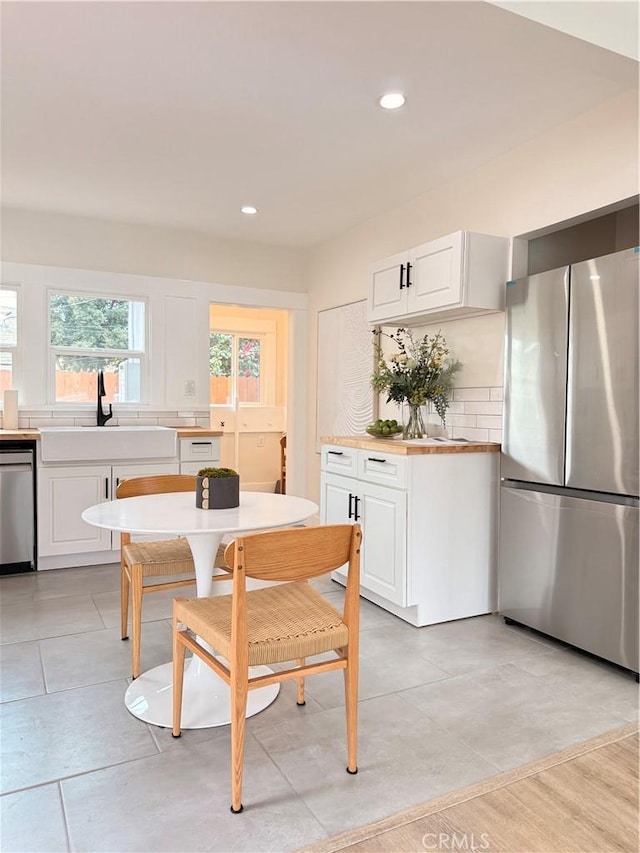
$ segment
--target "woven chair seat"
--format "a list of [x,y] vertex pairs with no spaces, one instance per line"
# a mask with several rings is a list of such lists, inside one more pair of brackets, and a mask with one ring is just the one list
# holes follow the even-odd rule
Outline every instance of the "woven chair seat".
[[[186,538],[150,542],[140,541],[130,542],[122,547],[122,555],[125,562],[128,566],[141,565],[143,577],[195,573],[194,564],[191,550]],[[224,546],[220,545],[214,562],[215,568],[223,568],[227,565],[224,560]]]
[[[304,658],[346,646],[348,642],[348,629],[342,620],[341,614],[334,608],[314,589],[306,583],[289,583],[248,592],[246,596],[249,665],[276,663]],[[214,648],[217,653],[228,659],[231,655],[231,595],[204,598],[176,600],[176,618],[188,625],[191,630]]]

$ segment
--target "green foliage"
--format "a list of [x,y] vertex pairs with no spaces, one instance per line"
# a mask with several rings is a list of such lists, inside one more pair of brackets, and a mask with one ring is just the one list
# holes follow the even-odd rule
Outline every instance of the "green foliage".
[[[51,345],[56,346],[89,349],[129,349],[129,302],[125,300],[94,298],[57,294],[52,296],[50,306]],[[107,358],[96,353],[95,357],[87,356],[60,355],[58,359],[58,368],[64,370],[87,370],[96,369],[115,370],[125,357]]]
[[[392,401],[398,404],[405,402],[417,406],[423,405],[431,400],[444,426],[455,376],[462,366],[459,361],[448,358],[449,352],[445,339],[439,332],[432,336],[426,335],[416,342],[410,330],[400,328],[393,335],[374,330],[377,367],[371,379],[372,387],[378,392],[387,392],[387,403]],[[396,345],[399,351],[392,355],[389,360],[385,360],[380,341],[380,335],[390,338]]]
[[[234,334],[214,332],[210,334],[209,358],[210,370],[211,375],[230,377],[232,373],[232,349],[234,338]],[[259,378],[260,374],[260,340],[252,338],[239,337],[237,341],[238,349],[238,376]]]
[[239,338],[238,343],[238,370],[239,376],[259,378],[260,374],[260,341],[252,338]]
[[221,467],[208,467],[199,470],[197,476],[201,477],[216,478],[225,478],[236,477],[239,475],[233,469]]
[[216,333],[210,333],[210,339],[209,354],[210,374],[216,376],[231,376],[232,370],[232,348],[233,336],[230,334]]

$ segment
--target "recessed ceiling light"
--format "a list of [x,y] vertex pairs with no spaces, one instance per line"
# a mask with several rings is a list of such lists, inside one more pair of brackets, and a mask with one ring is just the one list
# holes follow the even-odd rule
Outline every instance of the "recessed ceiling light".
[[378,104],[383,108],[390,110],[401,108],[405,104],[406,98],[402,93],[397,92],[395,93],[388,93],[380,97]]
[[254,215],[258,213],[258,209],[254,206],[248,205],[241,207],[241,211],[243,214],[250,215]]

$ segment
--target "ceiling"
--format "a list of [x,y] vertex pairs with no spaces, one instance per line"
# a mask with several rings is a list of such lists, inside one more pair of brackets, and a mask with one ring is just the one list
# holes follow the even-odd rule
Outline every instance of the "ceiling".
[[[474,168],[538,134],[637,85],[638,65],[634,60],[485,2],[6,2],[2,2],[2,202],[5,206],[180,228],[229,237],[303,247],[313,245]],[[375,104],[379,94],[397,88],[407,93],[407,104],[397,112],[383,111]],[[571,7],[629,7],[633,3],[577,3]],[[239,213],[242,204],[256,204],[261,213],[250,218]]]

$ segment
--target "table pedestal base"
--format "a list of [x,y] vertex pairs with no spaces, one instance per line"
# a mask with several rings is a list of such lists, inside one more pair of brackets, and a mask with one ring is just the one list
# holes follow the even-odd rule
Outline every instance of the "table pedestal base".
[[[181,729],[192,729],[222,726],[230,723],[230,707],[229,688],[208,666],[198,659],[193,659],[185,665]],[[163,727],[172,728],[173,707],[172,664],[167,663],[143,673],[129,685],[125,695],[125,705],[133,715],[146,722]],[[247,718],[263,710],[275,700],[280,688],[280,683],[248,691]],[[266,666],[250,667],[249,676],[269,675],[272,671]]]

